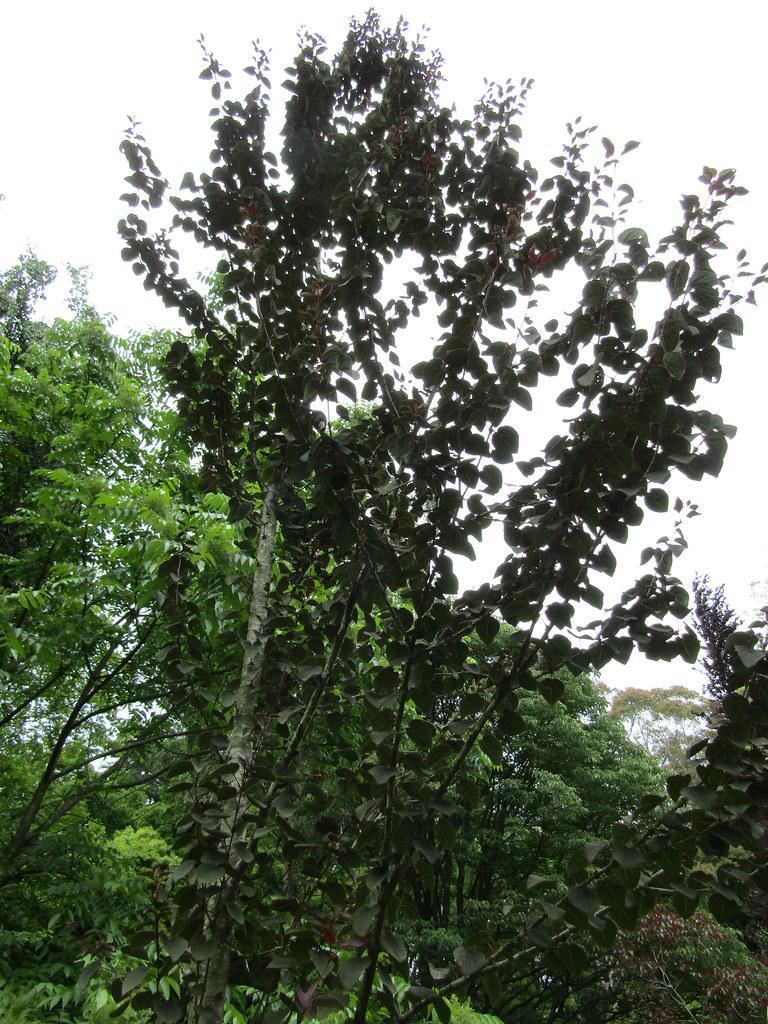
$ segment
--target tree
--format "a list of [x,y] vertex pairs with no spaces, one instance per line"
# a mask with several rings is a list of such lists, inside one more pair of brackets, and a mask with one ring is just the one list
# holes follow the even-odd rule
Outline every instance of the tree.
[[[707,576],[697,576],[694,580],[694,589],[696,626],[703,643],[705,651],[703,666],[707,676],[706,689],[714,699],[723,702],[732,695],[742,656],[738,649],[743,638],[740,628],[742,621],[728,604],[722,584],[713,589]],[[759,950],[764,948],[764,939],[768,914],[765,895],[757,886],[748,895],[749,914],[741,925],[745,940],[750,947]],[[757,808],[754,814],[755,823],[764,829],[766,824],[765,808]],[[751,624],[761,630],[762,638],[758,642],[758,647],[765,648],[765,621],[758,621]]]
[[[400,924],[408,946],[414,984],[431,984],[430,965],[449,963],[466,935],[479,930],[508,931],[514,921],[522,925],[529,905],[525,882],[531,875],[555,879],[555,892],[565,893],[569,861],[579,856],[585,845],[610,840],[613,825],[637,806],[644,793],[663,789],[663,777],[652,757],[628,739],[621,725],[607,714],[607,701],[590,679],[562,674],[562,696],[552,703],[536,690],[520,695],[518,728],[499,738],[502,749],[496,753],[488,741],[468,759],[473,771],[464,782],[469,792],[459,794],[450,830],[442,830],[436,848],[432,885],[414,875],[412,900],[400,909]],[[473,991],[473,1005],[519,1023],[551,1019],[568,991],[568,985],[553,979],[550,985],[501,987],[494,992]]]
[[[0,338],[0,402],[4,411],[0,442],[0,681],[0,762],[11,789],[0,814],[1,882],[6,922],[12,926],[15,895],[26,890],[28,876],[55,873],[66,861],[51,855],[53,850],[77,846],[78,811],[90,810],[103,789],[147,782],[140,765],[142,748],[182,729],[166,674],[159,683],[155,654],[167,639],[153,605],[156,567],[179,547],[179,534],[201,525],[182,508],[187,453],[172,444],[174,416],[155,389],[151,338],[133,352],[115,343],[84,300],[72,322],[32,323],[14,307],[1,327],[8,335]],[[52,279],[51,267],[31,257],[2,277],[6,281],[23,280],[31,262],[42,281]],[[27,906],[19,909],[20,921],[30,913]]]
[[708,576],[695,576],[693,585],[696,627],[705,649],[703,667],[707,677],[707,690],[714,699],[723,699],[730,691],[730,680],[736,655],[735,651],[727,646],[727,641],[739,628],[741,621],[727,602],[723,585],[712,588]]
[[56,272],[53,267],[37,257],[31,252],[26,252],[14,267],[0,276],[0,319],[3,324],[3,332],[14,347],[9,355],[13,361],[40,333],[43,324],[32,319],[32,315],[38,303],[45,298],[47,287],[55,280]]
[[[686,920],[668,907],[658,906],[636,932],[625,937],[608,959],[612,971],[603,996],[621,1008],[621,1021],[672,1024],[678,1022],[762,1022],[768,1003],[768,971],[764,956],[757,958],[749,954],[733,930],[719,928],[705,912],[699,911]],[[608,1016],[608,1006],[603,1006],[603,1013]]]
[[[235,527],[227,523],[227,498],[210,492],[201,498],[179,422],[158,382],[157,363],[166,338],[145,336],[129,342],[111,337],[88,303],[83,273],[73,273],[72,320],[31,321],[31,305],[22,318],[0,320],[0,725],[0,964],[9,989],[3,993],[0,1015],[19,1020],[24,1013],[85,997],[85,989],[74,989],[75,960],[104,952],[108,974],[123,965],[126,935],[146,923],[149,886],[145,868],[134,866],[141,852],[173,835],[165,825],[178,814],[160,799],[162,784],[188,749],[181,744],[189,734],[211,726],[184,687],[183,663],[172,671],[162,668],[163,651],[175,646],[168,628],[167,606],[183,600],[188,625],[199,634],[194,649],[216,673],[215,657],[207,643],[214,605],[221,615],[233,599],[239,608],[245,592]],[[195,566],[184,595],[168,577],[188,558]],[[53,278],[52,268],[35,259],[41,277]],[[216,629],[217,650],[227,649],[226,633]],[[12,327],[26,340],[23,347],[8,338]],[[12,984],[28,987],[16,1005]],[[17,267],[1,277],[16,282],[22,275]],[[89,1000],[102,1008],[103,986]],[[163,901],[149,900],[155,918]],[[170,584],[158,601],[159,580]]]
[[611,702],[610,714],[624,725],[630,738],[641,745],[669,772],[685,769],[687,761],[687,748],[707,734],[707,715],[712,709],[710,704],[696,691],[683,686],[671,686],[666,688],[645,689],[629,687],[616,693]]
[[[352,26],[340,53],[329,63],[319,38],[306,34],[289,75],[281,161],[264,146],[269,103],[266,54],[257,49],[245,98],[230,99],[230,74],[207,52],[203,77],[212,83],[214,147],[210,173],[185,175],[170,224],[156,231],[148,224],[169,189],[135,125],[125,141],[131,211],[121,223],[125,259],[190,327],[167,352],[166,377],[199,462],[202,491],[222,491],[240,555],[252,568],[248,599],[212,602],[210,635],[220,638],[214,663],[199,646],[201,618],[194,559],[174,556],[159,569],[158,603],[172,641],[162,653],[163,672],[204,708],[210,728],[188,760],[173,917],[115,992],[161,1019],[220,1024],[228,993],[250,985],[252,1019],[275,1021],[345,1007],[357,1024],[381,1016],[407,1024],[431,1006],[445,1021],[450,996],[503,981],[511,988],[580,972],[586,961],[584,941],[610,945],[618,927],[633,927],[663,894],[680,887],[724,918],[751,876],[750,851],[760,844],[746,812],[763,797],[764,655],[744,636],[733,692],[691,772],[669,782],[670,807],[653,795],[638,817],[616,823],[610,841],[586,845],[567,867],[563,897],[538,900],[549,880],[532,878],[526,900],[532,916],[467,934],[449,961],[434,965],[430,985],[416,985],[399,922],[414,873],[428,887],[462,799],[474,802],[472,758],[479,747],[493,762],[518,724],[520,699],[531,689],[556,702],[563,691],[562,670],[578,677],[638,648],[648,657],[695,659],[699,643],[683,621],[689,609],[685,589],[669,574],[681,540],[666,538],[645,553],[651,568],[608,610],[594,578],[616,568],[615,548],[646,513],[668,509],[666,485],[674,472],[695,479],[718,473],[732,429],[698,403],[698,382],[720,378],[720,348],[742,331],[730,276],[714,264],[729,201],[742,192],[731,171],[704,170],[704,196],[684,196],[682,222],[653,250],[643,229],[627,225],[632,190],[614,180],[618,157],[608,139],[600,166],[589,165],[591,129],[576,120],[548,178],[520,157],[518,116],[530,82],[490,87],[469,121],[439,104],[440,61],[400,26],[388,31],[373,14]],[[517,410],[531,410],[537,381],[573,368],[557,403],[574,413],[538,456],[518,460]],[[212,305],[181,275],[172,230],[186,232],[218,258],[219,299]],[[492,581],[459,596],[454,557],[468,557],[497,520],[507,549]],[[539,294],[568,267],[585,280],[571,315],[536,327],[532,317]],[[419,312],[437,308],[440,332],[431,354],[402,364]],[[634,305],[644,287],[660,288],[659,319],[648,331],[636,323]],[[734,851],[716,877],[689,872],[701,850]],[[502,620],[513,628],[502,651],[477,659],[470,638],[491,646]],[[582,602],[598,610],[595,623],[576,629]],[[352,416],[348,403],[367,402],[367,415]],[[433,713],[445,697],[448,717]]]

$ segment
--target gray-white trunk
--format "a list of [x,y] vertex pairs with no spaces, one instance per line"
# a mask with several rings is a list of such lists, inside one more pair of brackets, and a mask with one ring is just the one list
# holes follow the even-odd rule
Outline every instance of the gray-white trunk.
[[[233,784],[239,795],[247,781],[249,765],[253,756],[257,709],[267,636],[265,629],[272,573],[276,530],[276,485],[272,482],[265,490],[262,508],[258,551],[253,579],[240,681],[236,694],[234,717],[227,749],[227,760],[240,766],[233,778]],[[208,961],[203,991],[196,1006],[190,1008],[189,1021],[193,1024],[221,1024],[231,957],[233,923],[224,903],[235,896],[232,881],[220,898],[211,901],[210,910],[209,938],[213,945],[212,955]],[[232,841],[245,837],[243,818],[248,809],[247,800],[241,796],[229,801],[223,823]]]

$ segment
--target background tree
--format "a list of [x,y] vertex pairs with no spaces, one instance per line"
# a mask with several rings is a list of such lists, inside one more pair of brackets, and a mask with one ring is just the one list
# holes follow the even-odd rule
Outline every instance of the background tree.
[[[0,386],[3,420],[0,436],[0,490],[4,506],[0,529],[0,680],[0,761],[7,786],[0,814],[0,884],[7,927],[30,925],[39,915],[30,904],[30,883],[62,874],[75,878],[77,850],[95,850],[86,825],[94,816],[99,821],[106,790],[148,784],[147,746],[184,729],[167,676],[159,683],[156,654],[167,637],[152,606],[160,565],[181,546],[180,535],[200,528],[200,519],[183,513],[183,489],[192,482],[186,450],[173,446],[173,415],[153,389],[152,340],[144,338],[134,351],[113,341],[87,304],[80,303],[76,319],[32,326],[15,313],[1,327],[25,339],[24,347],[2,336]],[[34,259],[42,279],[52,279],[52,270]],[[26,270],[3,275],[5,281],[23,278]],[[127,824],[131,816],[118,810],[116,820]],[[153,769],[163,771],[155,753]]]
[[626,935],[608,959],[612,972],[609,976],[606,1004],[614,1001],[613,1007],[603,1004],[604,1019],[618,1011],[618,1019],[629,1023],[644,1021],[662,1024],[677,1022],[748,1022],[756,1024],[764,1019],[768,998],[768,971],[764,954],[758,959],[751,955],[733,930],[718,927],[709,915],[701,910],[686,920],[668,907],[658,906],[643,922],[637,932]]
[[712,710],[711,704],[696,691],[683,686],[647,689],[630,687],[617,692],[612,698],[610,712],[611,716],[622,723],[630,737],[649,752],[667,772],[683,770],[687,763],[687,750],[696,741],[707,735],[708,725],[707,716]]
[[[723,701],[731,694],[740,663],[738,648],[741,636],[742,621],[728,604],[723,585],[712,587],[707,576],[694,578],[694,589],[696,625],[705,649],[703,664],[707,677],[706,689],[716,700]],[[764,893],[756,887],[749,892],[748,900],[749,914],[740,924],[743,936],[749,947],[759,953],[765,951],[766,922],[768,922],[768,906]],[[765,808],[755,810],[754,821],[761,827],[765,828],[766,820]],[[765,647],[765,622],[758,621],[751,624],[761,629],[762,635],[759,646]]]
[[727,641],[739,628],[741,620],[728,604],[722,583],[713,589],[707,575],[694,577],[693,587],[696,628],[705,649],[702,664],[707,677],[706,689],[715,700],[722,700],[730,691],[730,680],[736,655],[733,648],[727,648]]
[[[584,846],[609,839],[614,824],[637,807],[644,793],[663,789],[663,775],[652,757],[628,739],[621,725],[607,714],[607,701],[590,679],[564,675],[562,696],[552,702],[535,690],[520,695],[517,726],[500,739],[502,750],[497,756],[490,741],[477,751],[467,760],[471,768],[463,782],[467,790],[448,829],[442,830],[435,850],[434,877],[431,887],[414,876],[412,901],[407,904],[413,920],[402,922],[419,984],[430,985],[430,965],[449,963],[467,934],[488,929],[499,934],[523,926],[529,905],[525,885],[530,876],[557,878],[562,891],[570,860],[581,853]],[[565,990],[561,984],[526,986],[473,991],[473,1005],[507,1020],[538,1021],[557,1011]]]
[[4,333],[13,346],[8,355],[12,360],[28,347],[29,343],[39,337],[43,327],[42,322],[33,320],[33,314],[38,303],[45,298],[47,288],[54,281],[56,274],[55,269],[44,261],[39,259],[30,251],[21,256],[16,266],[0,275],[0,317]]

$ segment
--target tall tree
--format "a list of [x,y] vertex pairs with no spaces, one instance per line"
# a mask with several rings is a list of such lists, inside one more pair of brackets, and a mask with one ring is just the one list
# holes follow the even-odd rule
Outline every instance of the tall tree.
[[[0,886],[5,901],[30,876],[57,871],[49,853],[61,828],[74,837],[78,813],[105,787],[146,781],[136,759],[144,746],[184,727],[173,711],[174,699],[166,672],[160,681],[154,655],[168,638],[153,606],[157,574],[180,547],[182,534],[199,532],[200,523],[182,507],[191,482],[186,449],[173,443],[174,414],[157,388],[155,341],[145,337],[135,351],[111,338],[80,290],[77,316],[69,323],[59,320],[52,326],[31,320],[32,306],[15,306],[2,325],[8,336],[0,338],[0,404],[3,410],[0,444],[0,762],[14,789],[0,812]],[[2,278],[16,283],[30,274],[28,259]],[[52,269],[35,260],[39,280],[52,279]],[[9,904],[4,902],[5,918],[10,923]]]
[[[190,327],[169,349],[166,376],[201,462],[202,487],[222,489],[251,567],[250,596],[235,613],[215,608],[220,628],[237,622],[243,646],[217,665],[225,690],[211,693],[209,667],[189,644],[182,659],[188,693],[207,697],[221,726],[195,754],[173,931],[117,991],[126,998],[147,977],[134,1005],[152,1006],[159,1019],[220,1024],[229,987],[245,980],[259,992],[255,1019],[276,1021],[330,1007],[346,1007],[356,1024],[382,1013],[402,1023],[419,1018],[431,1001],[444,1020],[448,996],[501,975],[512,988],[531,974],[576,973],[585,960],[579,933],[603,943],[651,907],[664,887],[683,885],[698,850],[752,849],[758,841],[744,813],[762,785],[759,731],[765,728],[763,660],[745,636],[740,649],[739,700],[728,705],[693,771],[670,785],[672,806],[647,827],[634,820],[615,825],[612,843],[591,845],[569,866],[567,892],[526,921],[474,931],[434,973],[435,988],[396,983],[409,973],[408,949],[397,927],[414,873],[428,886],[461,798],[476,800],[469,775],[475,749],[498,761],[526,689],[558,700],[561,668],[578,675],[639,650],[651,658],[696,658],[699,643],[689,626],[668,623],[689,613],[686,591],[669,573],[681,538],[664,539],[645,554],[652,567],[607,610],[595,578],[616,568],[615,548],[646,513],[668,510],[666,484],[675,472],[696,480],[719,471],[732,428],[699,404],[698,384],[720,376],[720,347],[742,330],[729,275],[713,268],[729,201],[742,192],[731,171],[704,170],[704,196],[684,196],[682,222],[653,250],[643,229],[627,225],[632,190],[614,180],[617,157],[609,139],[597,168],[588,163],[592,130],[576,120],[548,178],[519,156],[519,116],[530,82],[491,86],[467,121],[439,103],[440,60],[400,26],[389,31],[372,14],[352,27],[337,57],[326,61],[322,39],[305,34],[290,72],[280,161],[264,144],[270,97],[266,54],[256,49],[249,94],[231,99],[229,74],[208,52],[203,73],[212,90],[213,167],[198,177],[185,175],[169,226],[149,227],[169,188],[135,126],[125,141],[131,211],[120,224],[126,260]],[[540,453],[518,460],[518,423],[541,376],[571,375],[557,401],[572,416]],[[213,308],[182,275],[170,233],[186,232],[217,257],[221,300]],[[496,521],[502,523],[505,552],[492,580],[459,596],[454,557],[475,558],[476,546]],[[536,327],[532,317],[539,294],[568,268],[584,280],[570,316]],[[636,323],[634,304],[644,287],[659,288],[658,319],[646,329]],[[418,352],[416,319],[423,308],[439,311],[432,353]],[[724,915],[746,870],[718,878],[711,906]],[[478,660],[469,639],[491,646],[502,619],[513,628],[503,651]],[[175,603],[173,627],[179,637],[193,633],[184,602]],[[165,997],[159,979],[180,978],[182,998]],[[576,629],[581,603],[597,608],[596,621]],[[180,562],[172,580],[183,591],[194,565]],[[166,671],[180,671],[181,647],[166,653]],[[434,720],[435,700],[447,696],[448,716]],[[328,944],[327,922],[336,921],[339,946]],[[366,416],[349,412],[359,398],[369,404]],[[697,875],[694,901],[711,884]],[[326,738],[334,737],[336,758],[327,760]]]
[[26,349],[30,342],[39,337],[43,328],[43,323],[32,318],[38,303],[44,299],[49,285],[55,280],[56,274],[55,268],[39,258],[32,252],[28,252],[20,257],[16,265],[0,275],[0,321],[3,333],[14,346],[10,353],[11,360],[15,360],[20,352]]
[[727,601],[723,584],[713,587],[710,583],[709,576],[694,577],[693,587],[696,628],[704,647],[703,667],[707,677],[706,689],[715,700],[722,700],[731,690],[733,669],[737,656],[732,646],[728,647],[728,641],[741,625],[741,621]]
[[644,747],[668,771],[683,770],[686,765],[686,751],[694,741],[701,739],[707,732],[707,714],[712,710],[710,702],[703,700],[699,692],[682,686],[665,687],[648,689],[629,687],[616,693],[612,699],[610,714],[624,725],[630,738]]

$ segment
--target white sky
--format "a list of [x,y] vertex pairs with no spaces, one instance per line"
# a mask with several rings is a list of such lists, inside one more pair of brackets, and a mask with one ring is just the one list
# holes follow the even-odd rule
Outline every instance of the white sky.
[[[207,129],[208,87],[197,80],[201,60],[196,40],[201,32],[222,63],[234,72],[249,61],[249,41],[257,36],[273,53],[273,84],[277,87],[294,52],[295,32],[300,23],[328,38],[331,50],[343,36],[349,14],[363,15],[363,8],[339,2],[269,4],[224,0],[217,4],[195,0],[135,0],[131,3],[41,0],[4,6],[0,93],[0,246],[0,269],[9,266],[28,245],[52,263],[88,265],[93,269],[92,297],[97,309],[115,314],[119,331],[174,325],[174,321],[122,262],[115,224],[124,211],[118,200],[126,171],[118,148],[129,114],[138,117],[157,161],[174,186],[186,170],[203,170],[210,145]],[[632,183],[639,201],[631,220],[657,237],[677,222],[679,195],[696,190],[701,166],[734,167],[750,193],[734,207],[733,250],[746,246],[756,269],[767,261],[768,155],[764,125],[766,65],[760,7],[754,0],[674,0],[517,3],[511,0],[498,6],[410,2],[405,13],[413,29],[426,24],[445,61],[444,100],[468,111],[483,91],[483,79],[533,77],[536,83],[523,124],[522,153],[540,167],[560,150],[566,121],[580,114],[616,143],[638,138],[643,144],[624,163],[620,177]],[[746,332],[733,353],[724,353],[723,383],[706,395],[711,407],[740,428],[719,480],[686,486],[684,494],[698,502],[703,515],[686,526],[689,549],[676,568],[687,584],[696,570],[725,583],[732,606],[748,615],[756,604],[751,585],[768,579],[765,502],[768,497],[764,397],[768,372],[765,308],[742,307]],[[686,666],[647,663],[635,655],[628,666],[608,668],[603,677],[611,686],[697,684],[697,674]],[[623,549],[622,584],[634,578],[640,548],[672,528],[668,519],[649,513],[638,538]],[[472,581],[492,572],[500,553],[487,549],[470,569]],[[394,21],[403,7],[384,1],[377,6],[384,19]],[[53,312],[62,311],[60,292],[53,295]],[[566,296],[562,308],[572,308],[573,296]]]

